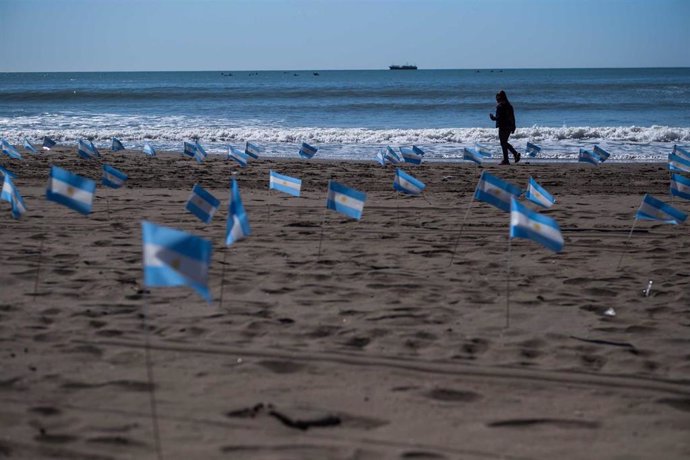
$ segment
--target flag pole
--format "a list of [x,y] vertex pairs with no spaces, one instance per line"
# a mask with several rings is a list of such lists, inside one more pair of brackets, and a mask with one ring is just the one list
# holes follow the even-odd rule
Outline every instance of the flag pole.
[[320,258],[322,244],[324,232],[324,228],[326,219],[326,215],[327,209],[324,209],[323,214],[321,225],[320,239],[319,242],[317,258],[317,263]]
[[226,247],[225,245],[224,252],[224,253],[222,265],[221,282],[221,286],[219,300],[219,308],[222,308],[223,304],[224,281],[224,277],[226,264],[226,260],[228,249],[227,245]]
[[401,226],[400,225],[400,220],[399,201],[399,192],[396,191],[396,211],[397,227]]
[[148,322],[149,306],[148,296],[145,295],[144,302],[143,323],[145,331],[145,361],[149,390],[149,398],[151,415],[157,460],[163,460],[162,448],[157,410],[157,405],[155,393],[155,384],[152,359],[151,358],[150,331]]
[[618,270],[628,247],[629,241],[635,228],[637,220],[637,216],[634,220],[633,224],[627,238],[625,242],[626,247],[624,249],[621,255],[616,268]]
[[452,266],[459,242],[462,231],[469,214],[474,201],[474,196],[475,198],[477,188],[479,184],[478,182],[472,195],[472,198],[468,206],[464,217],[462,221],[460,229],[458,231],[451,258],[449,265],[449,267]]
[[39,276],[42,264],[42,253],[44,238],[41,238],[39,246],[39,252],[38,265],[36,271],[33,294],[33,303],[35,303],[37,294],[37,290],[39,281]]
[[509,235],[508,238],[507,264],[506,279],[506,326],[505,324],[506,330],[510,325],[510,283],[511,261],[511,243],[512,239]]
[[110,223],[111,218],[109,217],[111,216],[110,211],[109,202],[109,198],[106,194],[105,200],[106,198],[106,202],[107,212],[108,220]]

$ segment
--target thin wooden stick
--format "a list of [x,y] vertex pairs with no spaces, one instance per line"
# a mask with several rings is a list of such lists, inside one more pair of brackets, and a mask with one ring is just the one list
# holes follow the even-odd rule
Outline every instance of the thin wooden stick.
[[222,265],[221,284],[220,294],[219,299],[219,308],[222,308],[223,304],[224,281],[224,277],[226,264],[226,259],[228,251],[228,247],[226,245],[224,248],[224,253]]
[[511,243],[512,239],[509,235],[508,240],[507,262],[506,281],[506,326],[505,324],[506,330],[510,325],[510,283],[511,261]]
[[39,252],[38,265],[35,278],[33,294],[33,301],[35,304],[37,294],[37,290],[39,281],[39,276],[42,264],[42,252],[44,240],[44,236],[43,236],[40,241],[39,248]]
[[145,361],[149,390],[149,398],[156,453],[158,460],[163,460],[162,445],[161,441],[157,410],[157,405],[155,393],[155,383],[151,353],[150,338],[150,331],[148,321],[149,310],[148,297],[145,297],[144,303],[143,322],[145,333]]
[[452,266],[457,249],[462,232],[466,221],[469,215],[472,205],[474,202],[474,193],[472,199],[469,204],[459,230],[458,231],[455,242],[450,262],[448,267]]
[[322,244],[324,232],[324,228],[326,219],[326,215],[327,209],[324,209],[322,222],[321,225],[320,239],[319,242],[317,258],[317,263],[320,258]]
[[629,242],[635,227],[638,219],[636,217],[635,219],[632,226],[628,236],[625,242],[626,247],[623,251],[618,262],[616,269],[618,270],[620,266],[624,256],[625,255],[627,251],[625,250],[628,248]]

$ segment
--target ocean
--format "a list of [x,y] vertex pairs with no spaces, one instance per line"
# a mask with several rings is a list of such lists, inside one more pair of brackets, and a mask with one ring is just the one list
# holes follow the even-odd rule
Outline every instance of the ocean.
[[304,141],[320,148],[316,157],[349,160],[372,159],[380,147],[417,145],[424,150],[428,161],[462,159],[462,148],[482,144],[500,157],[497,131],[488,116],[495,108],[495,92],[504,89],[515,108],[518,129],[510,141],[521,151],[528,140],[544,147],[538,159],[546,161],[576,161],[579,148],[597,144],[612,153],[610,161],[664,161],[675,144],[690,144],[690,68],[660,68],[656,69],[576,69],[464,70],[260,71],[53,73],[0,73],[0,135],[19,145],[26,138],[39,144],[45,134],[62,144],[75,145],[78,138],[87,138],[107,151],[112,137],[118,137],[129,149],[141,149],[146,141],[159,150],[181,151],[183,141],[197,138],[209,153],[225,153],[230,145],[242,147],[247,139],[264,147],[264,156],[298,158],[299,144]]

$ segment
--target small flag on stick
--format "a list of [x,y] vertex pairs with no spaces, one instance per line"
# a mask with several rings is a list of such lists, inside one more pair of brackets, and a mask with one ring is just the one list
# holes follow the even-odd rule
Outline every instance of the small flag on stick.
[[564,245],[564,240],[559,227],[555,220],[531,210],[519,202],[513,197],[511,197],[510,228],[510,238],[523,238],[532,240],[540,244],[550,250],[556,252],[560,252]]
[[422,150],[415,146],[410,147],[400,147],[399,149],[405,163],[409,163],[415,165],[421,164],[424,153]]
[[26,211],[26,207],[22,198],[12,180],[12,176],[5,174],[4,179],[0,200],[8,201],[11,206],[11,212],[14,219],[19,219]]
[[403,161],[403,159],[401,155],[397,153],[394,149],[387,145],[385,155],[386,160],[392,163],[393,164],[397,164]]
[[258,159],[259,158],[259,154],[262,152],[262,148],[260,146],[253,144],[249,142],[246,142],[245,149],[244,153],[248,156],[254,159]]
[[195,184],[193,188],[192,193],[186,205],[186,210],[190,212],[206,224],[210,223],[215,213],[218,209],[221,202],[198,184]]
[[545,208],[549,208],[556,202],[553,196],[541,186],[531,177],[529,179],[529,183],[525,197],[527,199]]
[[26,138],[24,138],[23,145],[23,146],[25,149],[33,154],[38,154],[38,151],[32,143]]
[[90,213],[92,206],[96,185],[94,181],[74,174],[66,170],[55,166],[51,166],[50,174],[46,197],[49,201],[53,201],[64,205],[76,211],[86,215]]
[[269,189],[274,189],[293,196],[299,197],[301,189],[301,180],[299,179],[284,175],[279,174],[270,169]]
[[671,180],[670,191],[673,196],[677,196],[686,200],[690,200],[690,179],[684,176],[677,174],[673,174]]
[[690,161],[690,153],[686,148],[676,145],[675,144],[672,153],[689,161]]
[[475,192],[474,198],[492,205],[505,212],[510,212],[511,208],[511,197],[519,197],[522,193],[519,187],[504,181],[484,171],[481,176]]
[[464,149],[463,147],[463,160],[466,160],[474,162],[479,165],[481,165],[483,161],[484,157],[476,150],[474,149],[465,147]]
[[7,155],[13,159],[17,159],[21,160],[22,158],[21,154],[19,153],[17,149],[4,138],[0,139],[0,145],[3,153]]
[[229,211],[226,230],[226,247],[238,241],[246,238],[251,234],[251,230],[246,212],[241,199],[238,185],[235,179],[232,179],[230,196]]
[[536,144],[530,143],[532,142],[527,142],[526,147],[526,153],[531,157],[535,157],[541,152],[542,148],[542,147]]
[[248,161],[249,156],[244,152],[231,146],[230,145],[227,158],[235,161],[239,164],[241,168],[246,168]]
[[125,150],[124,146],[120,140],[114,137],[112,139],[111,147],[111,151],[118,151]]
[[105,186],[116,189],[122,187],[128,178],[126,174],[111,166],[104,163],[103,167],[103,171],[102,184]]
[[95,157],[101,157],[99,152],[91,141],[87,140],[79,139],[78,142],[78,154],[81,158],[88,159],[92,159]]
[[686,159],[682,156],[674,154],[669,154],[668,161],[668,169],[671,171],[690,172],[690,159]]
[[143,148],[143,153],[147,155],[148,156],[152,156],[150,157],[156,156],[156,152],[154,148],[148,143],[146,143]]
[[687,219],[687,214],[665,203],[649,194],[645,194],[641,204],[635,216],[636,219],[643,220],[651,220],[675,225],[683,222]]
[[600,162],[599,157],[591,151],[587,150],[583,148],[580,148],[578,158],[578,162],[584,162],[592,164],[598,166]]
[[49,137],[48,136],[44,136],[42,145],[42,149],[47,150],[49,150],[56,145],[56,142]]
[[597,145],[596,144],[593,148],[593,153],[599,157],[599,162],[602,163],[606,161],[610,156],[610,154],[606,151]]
[[330,179],[329,182],[326,207],[347,216],[358,220],[361,219],[366,198],[366,194],[362,192],[345,186]]
[[393,188],[396,190],[406,194],[415,195],[419,195],[422,193],[426,186],[425,184],[411,175],[408,174],[398,168],[394,179]]
[[316,153],[319,149],[316,147],[311,146],[308,144],[303,142],[299,151],[299,155],[303,158],[307,159],[311,159]]

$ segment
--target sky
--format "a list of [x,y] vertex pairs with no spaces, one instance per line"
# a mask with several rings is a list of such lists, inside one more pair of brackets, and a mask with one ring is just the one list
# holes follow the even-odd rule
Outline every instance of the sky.
[[423,69],[650,67],[690,67],[690,0],[235,0],[0,0],[0,72],[92,71],[255,70],[385,69],[389,64],[414,64]]

